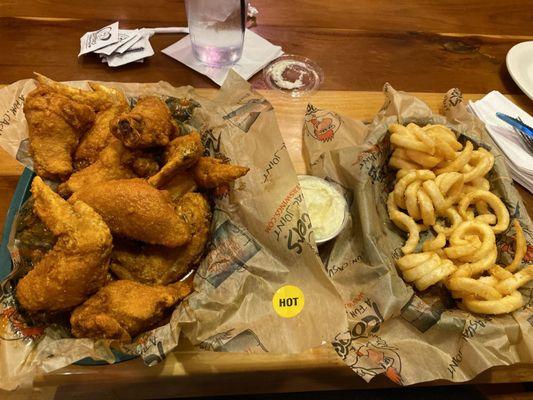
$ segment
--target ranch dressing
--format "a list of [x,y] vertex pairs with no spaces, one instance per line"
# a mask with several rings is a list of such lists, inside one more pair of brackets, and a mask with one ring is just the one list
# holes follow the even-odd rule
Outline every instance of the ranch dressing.
[[[285,89],[293,89],[302,87],[304,83],[302,79],[307,73],[305,69],[307,67],[305,63],[289,60],[282,60],[273,65],[270,72],[274,81],[278,87]],[[295,81],[291,81],[284,78],[283,73],[289,68],[294,68],[294,66],[298,66],[302,67],[302,70],[298,71],[299,75]]]
[[344,222],[346,210],[346,202],[343,196],[330,184],[325,180],[311,176],[303,175],[298,177],[314,232],[316,241],[319,242],[331,239],[340,231]]
[[298,97],[308,95],[318,89],[323,80],[323,73],[320,67],[314,62],[308,58],[296,55],[284,54],[269,63],[263,70],[263,75],[267,86],[280,92],[294,97]]

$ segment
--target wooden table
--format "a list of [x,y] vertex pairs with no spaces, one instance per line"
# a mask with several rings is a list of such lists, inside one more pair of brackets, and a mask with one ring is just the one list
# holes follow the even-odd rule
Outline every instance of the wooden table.
[[[315,60],[325,72],[324,90],[380,90],[385,81],[405,91],[444,92],[451,87],[459,87],[464,93],[485,93],[493,89],[516,94],[521,92],[506,72],[504,61],[507,52],[514,44],[533,38],[533,9],[529,0],[516,0],[509,2],[498,0],[448,0],[419,2],[415,4],[410,0],[362,0],[354,1],[332,0],[303,0],[285,1],[251,0],[252,4],[259,10],[258,25],[254,30],[269,40],[283,47],[286,52],[304,55]],[[93,55],[77,58],[80,38],[85,32],[95,30],[118,19],[123,28],[170,26],[187,26],[183,0],[108,0],[94,3],[83,0],[47,0],[31,1],[3,0],[0,4],[0,82],[10,82],[29,76],[36,70],[59,80],[92,79],[137,82],[164,80],[176,85],[190,84],[196,87],[215,87],[210,80],[160,53],[143,63],[111,70]],[[155,35],[151,41],[156,52],[173,43],[183,35]],[[250,80],[256,88],[265,87],[260,74]]]
[[[492,89],[507,94],[522,94],[510,77],[505,66],[505,55],[514,44],[533,39],[533,10],[530,0],[515,0],[511,3],[494,0],[443,0],[414,5],[411,0],[363,0],[348,2],[340,0],[323,1],[317,0],[275,1],[255,0],[251,2],[259,11],[257,25],[253,30],[283,48],[285,52],[304,55],[316,61],[323,69],[325,76],[322,90],[380,91],[385,82],[390,82],[397,89],[414,92],[444,92],[454,86],[466,93],[486,93]],[[187,26],[183,0],[108,0],[93,7],[83,0],[50,0],[28,1],[4,0],[0,5],[0,82],[7,83],[29,77],[36,71],[60,80],[93,79],[108,81],[141,82],[167,81],[177,86],[217,87],[212,81],[158,51],[184,36],[179,34],[158,34],[151,39],[156,54],[142,64],[129,65],[113,69],[101,63],[95,54],[77,58],[80,36],[119,19],[122,28],[174,26]],[[5,178],[0,183],[1,199],[8,195],[16,183],[15,178]],[[256,89],[265,89],[266,85],[260,73],[250,80]],[[530,107],[530,100],[520,96],[516,102],[523,107]],[[0,201],[0,216],[5,212],[4,202]]]
[[[437,110],[444,92],[451,87],[460,87],[473,100],[494,89],[511,96],[512,100],[532,113],[532,104],[511,80],[505,68],[505,54],[515,43],[533,39],[533,8],[528,0],[517,0],[510,4],[496,0],[475,0],[468,2],[451,0],[412,5],[411,1],[362,0],[357,2],[306,0],[269,2],[265,0],[256,0],[251,3],[260,10],[256,32],[284,48],[286,52],[304,55],[315,60],[326,72],[322,90],[311,99],[315,104],[355,118],[370,120],[382,104],[381,87],[386,80],[398,89],[414,92]],[[45,0],[22,2],[8,0],[0,3],[0,82],[7,83],[30,77],[35,70],[59,80],[94,79],[112,81],[147,82],[165,80],[175,85],[189,84],[202,88],[215,88],[211,81],[157,51],[180,39],[182,35],[156,35],[151,41],[157,54],[143,64],[110,69],[91,55],[78,59],[79,38],[84,32],[96,29],[118,19],[123,28],[169,26],[184,26],[186,22],[182,1],[109,0],[97,6],[82,0],[60,1]],[[138,359],[113,366],[83,367],[73,366],[38,378],[36,385],[46,392],[55,391],[51,388],[60,384],[63,395],[83,394],[88,398],[97,390],[103,389],[115,395],[131,398],[339,389],[391,386],[385,378],[377,377],[369,387],[345,366],[332,351],[322,348],[295,355],[245,355],[222,353],[199,353],[184,344],[158,366],[146,369]],[[270,91],[261,91],[275,107],[283,136],[297,169],[303,172],[301,153],[301,128],[305,101],[288,99]],[[21,170],[20,166],[0,151],[0,221],[3,225],[4,217]],[[526,382],[533,380],[533,367],[529,366],[497,367],[480,375],[474,383]],[[265,89],[262,77],[258,74],[250,80],[256,89]],[[533,197],[521,189],[529,213],[533,210]],[[212,96],[214,90],[200,89],[201,95]]]

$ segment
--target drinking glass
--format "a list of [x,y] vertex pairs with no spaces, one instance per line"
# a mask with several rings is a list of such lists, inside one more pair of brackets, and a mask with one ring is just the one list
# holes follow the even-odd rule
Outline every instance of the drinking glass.
[[185,0],[186,11],[193,53],[196,58],[202,62],[214,66],[221,66],[233,64],[241,58],[242,54],[247,8],[247,0]]

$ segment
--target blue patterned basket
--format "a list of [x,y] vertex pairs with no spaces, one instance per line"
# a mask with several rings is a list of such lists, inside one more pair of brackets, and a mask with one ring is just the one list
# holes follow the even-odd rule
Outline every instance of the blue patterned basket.
[[[2,242],[0,248],[0,281],[6,278],[12,270],[13,266],[8,247],[9,238],[13,222],[17,213],[24,203],[30,196],[31,183],[35,175],[30,169],[25,168],[19,179],[18,183],[8,210],[3,231]],[[136,358],[136,356],[125,354],[115,350],[112,350],[115,357],[115,362],[122,362]],[[108,362],[85,358],[74,364],[87,366],[94,365],[104,365]]]

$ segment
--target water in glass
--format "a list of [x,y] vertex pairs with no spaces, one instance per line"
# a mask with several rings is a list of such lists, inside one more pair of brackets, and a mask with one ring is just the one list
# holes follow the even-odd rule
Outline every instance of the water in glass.
[[186,0],[186,10],[193,52],[196,58],[209,65],[220,66],[232,64],[239,60],[242,54],[247,2],[243,0]]

